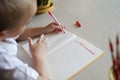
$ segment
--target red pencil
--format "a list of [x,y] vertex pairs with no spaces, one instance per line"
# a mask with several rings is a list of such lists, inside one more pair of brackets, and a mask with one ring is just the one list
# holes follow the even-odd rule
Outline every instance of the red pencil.
[[116,38],[116,59],[119,60],[120,59],[119,52],[119,38],[117,33]]
[[116,38],[116,60],[118,68],[118,72],[117,70],[119,76],[119,80],[120,80],[120,59],[119,46],[119,35],[117,33]]
[[61,24],[60,23],[57,19],[53,14],[51,11],[48,11],[49,14],[53,19],[60,27]]
[[116,62],[116,60],[113,54],[114,51],[113,46],[113,45],[110,39],[109,40],[109,45],[111,53],[112,60],[113,64],[113,71],[115,79],[115,80],[119,80],[118,70],[118,66]]
[[113,50],[113,45],[110,39],[109,40],[109,47],[111,52],[111,56],[113,64],[114,66],[115,64],[114,59],[115,61],[113,53],[114,49]]
[[[56,17],[55,17],[51,11],[48,11],[48,13],[52,18],[58,26],[61,26],[60,22],[58,21]],[[62,32],[65,33],[65,31],[63,27],[62,28]]]

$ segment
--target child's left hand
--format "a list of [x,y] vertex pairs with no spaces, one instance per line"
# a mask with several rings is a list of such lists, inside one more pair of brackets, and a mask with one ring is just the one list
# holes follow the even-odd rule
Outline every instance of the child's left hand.
[[49,24],[45,27],[45,32],[48,33],[56,32],[60,32],[64,29],[62,28],[65,28],[63,25],[59,26],[54,22],[53,22]]

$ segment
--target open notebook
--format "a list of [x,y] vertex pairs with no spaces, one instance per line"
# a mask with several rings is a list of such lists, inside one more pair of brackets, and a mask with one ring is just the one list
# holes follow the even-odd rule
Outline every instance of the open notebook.
[[[103,52],[99,49],[95,47],[95,46],[91,44],[87,41],[80,37],[77,37],[75,34],[68,32],[64,34],[62,34],[64,33],[54,34],[47,35],[48,39],[49,49],[48,47],[48,52],[46,56],[48,60],[48,64],[50,68],[51,74],[53,79],[51,80],[71,80],[83,69],[93,62],[101,56],[103,55]],[[31,58],[31,55],[29,49],[28,42],[26,45],[25,43],[22,47],[27,53]]]

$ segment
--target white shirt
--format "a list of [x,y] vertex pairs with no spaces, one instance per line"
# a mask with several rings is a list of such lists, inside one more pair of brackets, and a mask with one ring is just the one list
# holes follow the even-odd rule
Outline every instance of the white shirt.
[[38,74],[34,69],[30,67],[26,64],[21,61],[21,60],[16,57],[17,53],[17,43],[14,38],[8,38],[10,39],[6,39],[5,42],[0,42],[0,69],[4,69],[7,70],[11,69],[15,69],[15,72],[13,74],[14,80],[37,80]]

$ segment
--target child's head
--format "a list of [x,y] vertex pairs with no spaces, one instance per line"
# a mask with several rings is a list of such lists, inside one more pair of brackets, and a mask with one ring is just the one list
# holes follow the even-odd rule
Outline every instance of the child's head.
[[20,34],[24,31],[25,27],[24,29],[24,25],[28,23],[31,19],[35,13],[36,11],[37,6],[36,1],[37,0],[0,0],[0,37],[5,37],[3,38],[9,37],[13,37]]

